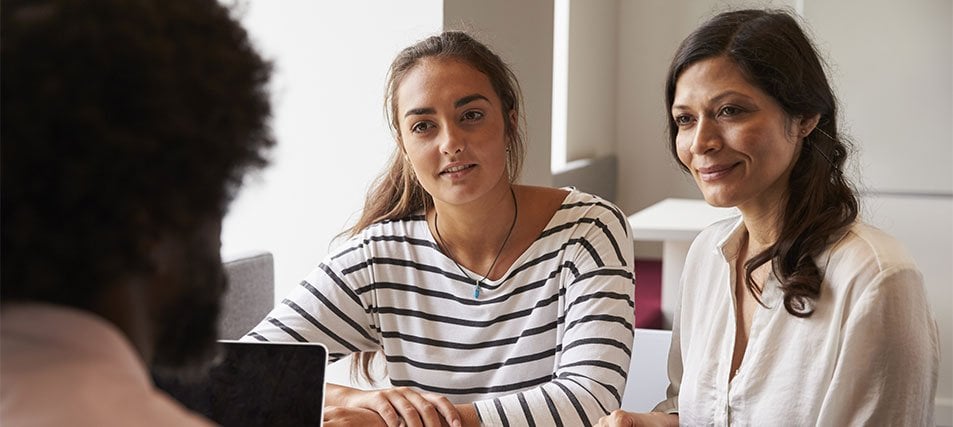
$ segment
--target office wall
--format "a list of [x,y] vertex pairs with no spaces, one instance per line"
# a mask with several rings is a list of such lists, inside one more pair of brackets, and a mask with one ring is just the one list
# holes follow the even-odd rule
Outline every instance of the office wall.
[[319,263],[330,248],[332,238],[357,219],[367,187],[384,165],[394,144],[383,115],[382,103],[386,72],[391,60],[399,50],[419,39],[439,31],[442,25],[442,2],[438,0],[408,0],[397,2],[362,0],[339,2],[290,0],[281,2],[253,1],[245,3],[242,21],[261,51],[276,64],[272,83],[274,114],[273,127],[278,143],[272,154],[272,165],[246,186],[232,206],[223,225],[223,256],[228,256],[254,249],[270,250],[275,258],[276,300],[280,299]]
[[862,189],[869,192],[953,196],[953,42],[953,0],[919,0],[912,2],[885,0],[844,0],[838,1],[806,0],[803,13],[817,38],[819,47],[829,60],[835,90],[841,101],[843,127],[856,142],[857,152],[853,172]]
[[567,102],[565,122],[567,141],[574,141],[567,148],[565,155],[567,161],[601,157],[615,153],[617,63],[618,41],[618,26],[615,18],[619,7],[619,0],[583,1],[570,1],[569,8],[567,59]]

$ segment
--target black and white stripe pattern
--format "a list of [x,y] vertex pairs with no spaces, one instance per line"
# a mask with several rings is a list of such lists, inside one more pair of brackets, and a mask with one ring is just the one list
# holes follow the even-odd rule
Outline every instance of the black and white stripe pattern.
[[259,340],[324,342],[333,360],[353,352],[383,350],[391,384],[443,394],[456,403],[473,402],[486,425],[588,425],[619,406],[631,355],[634,314],[633,244],[626,219],[615,206],[595,196],[573,190],[537,240],[498,281],[483,281],[479,299],[473,299],[473,285],[437,247],[422,215],[375,224],[348,241],[315,270],[245,338]]

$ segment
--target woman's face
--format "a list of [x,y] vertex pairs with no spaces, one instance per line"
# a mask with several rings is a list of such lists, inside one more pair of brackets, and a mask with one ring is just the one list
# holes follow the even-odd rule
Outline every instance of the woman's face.
[[503,114],[500,101],[487,76],[466,63],[452,59],[426,58],[408,72],[397,89],[399,132],[405,152],[421,185],[438,203],[461,205],[480,201],[488,195],[507,190],[509,184],[506,171],[506,157],[507,141],[505,135],[504,117],[512,120],[514,113]]
[[724,207],[737,206],[742,212],[771,211],[776,210],[788,186],[790,172],[800,150],[806,124],[811,125],[808,134],[816,122],[789,117],[775,99],[749,82],[734,62],[724,57],[716,57],[700,61],[686,68],[677,80],[671,115],[677,126],[676,147],[679,160],[688,168],[708,203],[714,206]]

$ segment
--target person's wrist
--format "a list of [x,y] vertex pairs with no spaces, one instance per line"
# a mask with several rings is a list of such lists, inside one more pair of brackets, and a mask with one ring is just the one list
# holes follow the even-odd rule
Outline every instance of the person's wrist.
[[353,406],[350,402],[354,399],[355,395],[358,390],[349,387],[331,384],[327,384],[326,390],[325,403],[326,406]]
[[475,403],[466,403],[464,404],[456,404],[455,406],[457,409],[460,416],[461,426],[459,427],[482,427]]

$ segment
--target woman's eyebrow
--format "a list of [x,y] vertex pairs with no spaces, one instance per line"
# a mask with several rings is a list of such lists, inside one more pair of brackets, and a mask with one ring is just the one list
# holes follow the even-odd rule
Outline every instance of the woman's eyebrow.
[[[488,98],[480,94],[474,94],[465,96],[454,102],[454,107],[457,108],[477,100],[484,100],[489,102]],[[421,107],[419,108],[414,108],[407,111],[403,116],[406,117],[413,115],[422,115],[435,114],[436,112],[434,108],[430,107]]]
[[430,107],[423,107],[419,108],[409,109],[403,116],[406,117],[413,115],[422,115],[435,114],[435,109]]
[[473,94],[461,98],[454,103],[454,107],[458,108],[471,102],[478,100],[484,100],[490,102],[488,98],[480,94]]
[[[730,97],[735,96],[740,97],[746,99],[751,99],[751,97],[741,92],[733,90],[729,90],[722,92],[704,102],[708,104],[715,104],[724,99]],[[687,105],[681,104],[673,104],[672,110],[676,110],[691,109]]]

